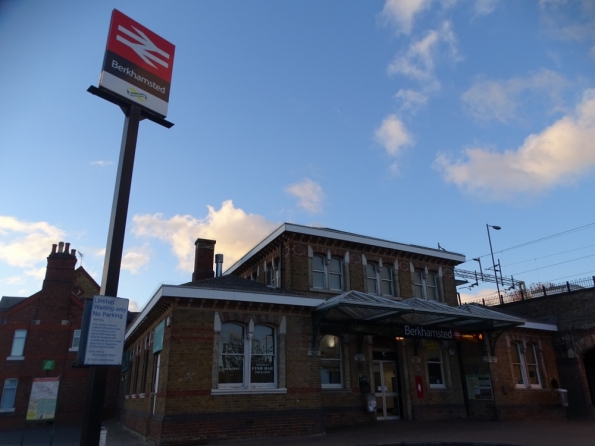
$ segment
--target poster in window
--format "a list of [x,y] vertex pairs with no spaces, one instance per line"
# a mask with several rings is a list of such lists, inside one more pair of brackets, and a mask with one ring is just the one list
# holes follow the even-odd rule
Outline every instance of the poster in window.
[[493,393],[490,374],[477,374],[475,375],[466,375],[468,394],[470,400],[493,400]]

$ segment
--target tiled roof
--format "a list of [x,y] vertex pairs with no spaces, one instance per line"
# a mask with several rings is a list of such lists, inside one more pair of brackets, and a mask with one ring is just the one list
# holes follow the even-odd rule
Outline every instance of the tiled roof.
[[3,310],[8,309],[21,302],[28,298],[24,297],[19,297],[3,296],[0,300],[0,310]]

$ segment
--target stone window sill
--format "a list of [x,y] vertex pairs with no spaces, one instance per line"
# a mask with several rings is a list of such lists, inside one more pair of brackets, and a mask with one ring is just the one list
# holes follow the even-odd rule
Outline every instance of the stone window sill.
[[21,361],[25,359],[25,357],[23,356],[8,356],[7,359],[7,361]]
[[211,396],[222,395],[228,395],[251,394],[287,394],[287,388],[252,388],[248,389],[211,389]]

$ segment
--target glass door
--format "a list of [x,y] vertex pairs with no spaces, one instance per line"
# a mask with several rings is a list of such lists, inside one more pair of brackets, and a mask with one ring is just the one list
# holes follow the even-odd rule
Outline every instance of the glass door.
[[377,419],[380,420],[400,419],[399,407],[396,362],[394,361],[373,361],[373,381],[372,385],[374,390],[377,404]]

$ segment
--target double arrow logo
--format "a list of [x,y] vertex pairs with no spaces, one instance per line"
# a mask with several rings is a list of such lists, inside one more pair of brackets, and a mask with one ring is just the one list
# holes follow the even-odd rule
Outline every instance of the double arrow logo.
[[133,26],[131,26],[132,28],[137,34],[119,25],[118,30],[127,36],[135,40],[136,42],[131,41],[119,34],[116,36],[116,40],[128,46],[138,54],[138,56],[142,58],[144,62],[154,68],[158,68],[151,62],[153,61],[167,69],[170,64],[153,53],[157,54],[168,60],[170,59],[170,55],[156,46],[144,33]]

